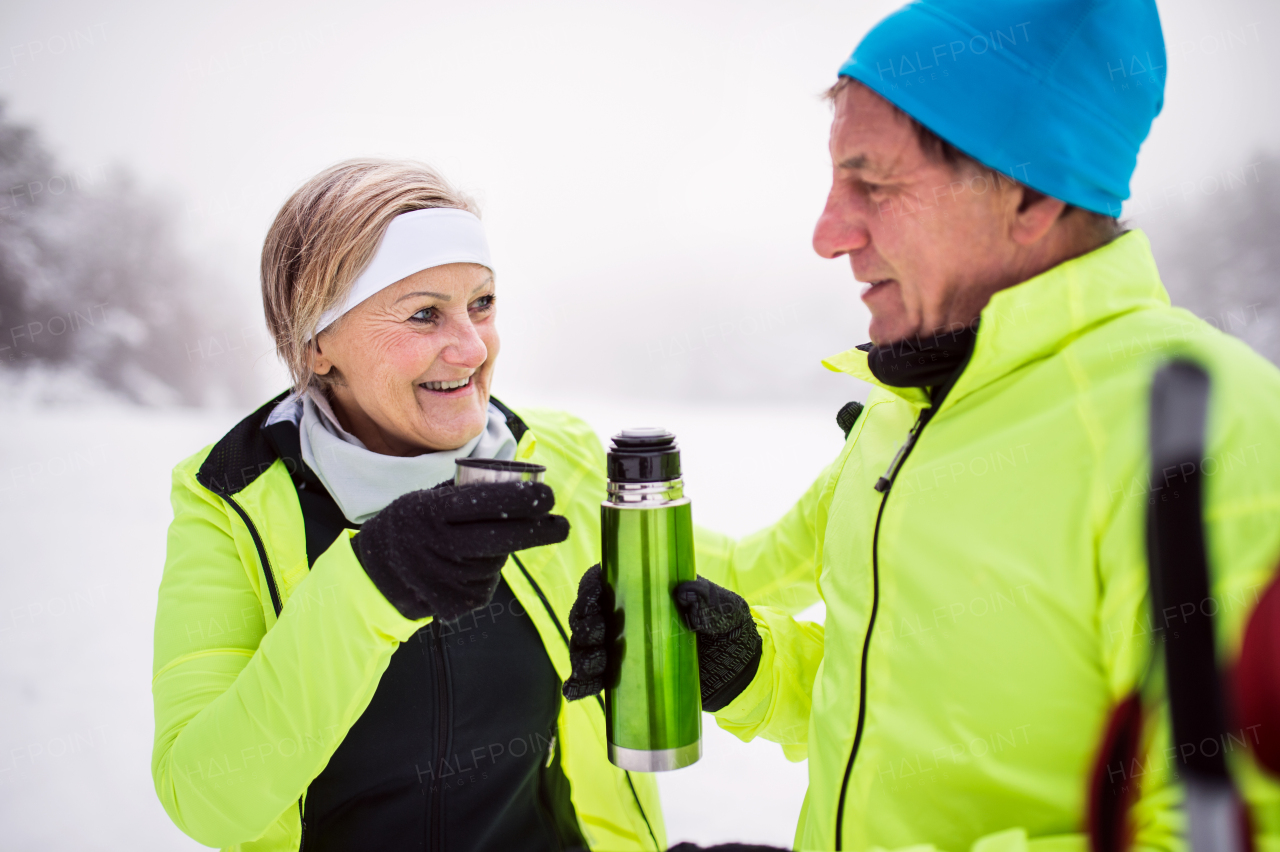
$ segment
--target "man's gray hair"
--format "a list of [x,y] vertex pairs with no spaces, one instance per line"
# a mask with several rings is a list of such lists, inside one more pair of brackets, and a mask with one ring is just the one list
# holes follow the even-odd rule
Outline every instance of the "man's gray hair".
[[[885,99],[896,112],[911,124],[920,147],[927,157],[936,162],[944,162],[957,171],[994,171],[942,138],[913,117]],[[1083,217],[1086,230],[1105,243],[1125,233],[1126,229],[1116,217],[1098,213],[1067,203],[1061,216],[1073,215]],[[840,76],[835,83],[825,91],[823,98],[834,105],[840,93],[853,86],[866,86],[849,76]],[[1002,173],[996,172],[1004,181],[1021,186],[1026,192],[1041,196],[1045,194]]]

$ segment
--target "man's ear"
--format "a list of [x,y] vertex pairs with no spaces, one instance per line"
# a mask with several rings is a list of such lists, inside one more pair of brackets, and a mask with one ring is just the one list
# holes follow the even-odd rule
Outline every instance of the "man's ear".
[[308,346],[307,351],[308,360],[311,371],[317,375],[327,375],[333,368],[333,363],[323,352],[320,343],[320,335],[316,335],[311,341]]
[[1017,200],[1017,206],[1010,228],[1010,238],[1020,245],[1029,246],[1038,242],[1047,234],[1066,208],[1066,203],[1024,185],[1020,185],[1013,191],[1022,195]]

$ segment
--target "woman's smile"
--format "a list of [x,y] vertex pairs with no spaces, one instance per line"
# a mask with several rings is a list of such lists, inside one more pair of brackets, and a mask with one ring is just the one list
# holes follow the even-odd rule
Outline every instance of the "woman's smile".
[[449,396],[462,396],[472,391],[474,387],[472,375],[460,379],[437,381],[431,381],[419,383],[418,387],[431,392]]

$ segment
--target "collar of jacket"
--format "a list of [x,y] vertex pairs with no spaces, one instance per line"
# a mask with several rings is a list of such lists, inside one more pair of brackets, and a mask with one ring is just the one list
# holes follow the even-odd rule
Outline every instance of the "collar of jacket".
[[[982,312],[972,358],[939,409],[951,407],[966,396],[1034,362],[1051,357],[1077,337],[1091,329],[1130,312],[1169,305],[1169,296],[1161,283],[1148,240],[1140,230],[1130,231],[1094,251],[1060,264],[1031,279],[996,293]],[[919,410],[930,405],[925,389],[892,387],[876,381],[867,364],[867,352],[854,348],[825,359],[822,363],[827,369],[847,374],[897,395]]]
[[[239,423],[212,447],[196,474],[196,479],[203,487],[223,497],[230,497],[243,491],[251,485],[279,459],[292,477],[303,468],[299,449],[294,457],[282,454],[280,445],[263,428],[271,413],[291,392],[285,391],[262,406]],[[516,413],[492,396],[489,402],[506,416],[507,424],[517,441],[516,460],[528,461],[538,445],[536,436]],[[291,448],[296,445],[296,439],[289,444]]]

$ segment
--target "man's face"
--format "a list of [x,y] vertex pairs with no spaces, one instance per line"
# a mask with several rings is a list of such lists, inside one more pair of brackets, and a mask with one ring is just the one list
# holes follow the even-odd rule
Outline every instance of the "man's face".
[[953,165],[925,154],[908,119],[881,97],[858,83],[838,93],[829,144],[833,168],[832,187],[812,240],[816,251],[825,258],[849,256],[855,278],[867,285],[861,297],[871,312],[870,336],[877,346],[958,328],[975,319],[994,291],[1013,283],[1009,278],[1016,248],[1009,238],[1010,208],[1008,194],[993,184],[994,173]]

